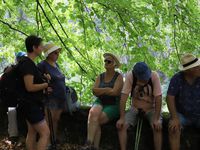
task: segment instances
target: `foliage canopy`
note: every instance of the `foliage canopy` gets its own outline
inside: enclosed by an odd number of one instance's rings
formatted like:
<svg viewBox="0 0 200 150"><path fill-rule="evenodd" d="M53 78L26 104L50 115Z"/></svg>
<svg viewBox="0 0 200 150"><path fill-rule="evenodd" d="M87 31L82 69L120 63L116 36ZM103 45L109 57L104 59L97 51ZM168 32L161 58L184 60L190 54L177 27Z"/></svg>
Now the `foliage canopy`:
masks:
<svg viewBox="0 0 200 150"><path fill-rule="evenodd" d="M198 0L107 0L2 0L0 3L0 61L2 66L5 60L12 62L14 59L14 52L25 50L24 41L25 37L30 34L35 34L41 36L46 41L52 41L61 46L62 46L62 52L58 62L67 78L67 84L74 85L86 102L91 102L91 87L97 75L103 71L102 53L107 52L111 52L120 56L123 64L121 68L121 72L126 72L131 69L134 63L138 61L144 61L148 63L152 69L162 72L169 77L177 71L180 55L187 52L192 53L199 56L200 46L200 4Z"/></svg>

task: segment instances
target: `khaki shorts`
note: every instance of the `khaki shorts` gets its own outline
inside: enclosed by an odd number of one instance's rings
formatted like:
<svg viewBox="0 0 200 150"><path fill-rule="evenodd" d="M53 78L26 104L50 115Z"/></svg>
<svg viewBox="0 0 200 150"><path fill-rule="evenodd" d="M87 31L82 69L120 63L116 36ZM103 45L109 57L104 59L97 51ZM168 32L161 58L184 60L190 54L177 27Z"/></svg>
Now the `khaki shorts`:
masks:
<svg viewBox="0 0 200 150"><path fill-rule="evenodd" d="M131 108L126 114L125 117L126 124L130 125L134 127L137 123L138 119L138 110L136 109ZM153 120L153 116L155 112L154 111L150 111L146 113L145 116L149 122L151 124ZM162 123L162 118L160 115L160 117Z"/></svg>

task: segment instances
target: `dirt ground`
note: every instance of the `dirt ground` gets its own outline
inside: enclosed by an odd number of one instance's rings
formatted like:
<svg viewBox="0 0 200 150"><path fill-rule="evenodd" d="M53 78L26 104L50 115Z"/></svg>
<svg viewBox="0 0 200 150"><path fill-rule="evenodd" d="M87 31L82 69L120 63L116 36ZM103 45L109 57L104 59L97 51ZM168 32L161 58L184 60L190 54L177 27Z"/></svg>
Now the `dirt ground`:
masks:
<svg viewBox="0 0 200 150"><path fill-rule="evenodd" d="M11 143L6 136L1 136L0 139L0 150L26 150L25 145L25 139L26 138L22 137L18 140L20 141L16 143ZM73 145L65 143L65 144L58 145L57 150L77 150L81 147L78 145Z"/></svg>

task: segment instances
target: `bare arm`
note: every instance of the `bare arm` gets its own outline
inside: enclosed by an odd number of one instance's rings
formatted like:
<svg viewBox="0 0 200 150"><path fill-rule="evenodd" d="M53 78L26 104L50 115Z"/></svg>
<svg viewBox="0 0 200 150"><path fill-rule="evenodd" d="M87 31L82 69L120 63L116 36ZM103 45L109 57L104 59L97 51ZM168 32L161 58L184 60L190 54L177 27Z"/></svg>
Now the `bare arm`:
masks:
<svg viewBox="0 0 200 150"><path fill-rule="evenodd" d="M48 87L48 83L36 84L33 83L33 77L35 76L31 75L25 75L24 78L25 87L28 92L34 92L42 90Z"/></svg>
<svg viewBox="0 0 200 150"><path fill-rule="evenodd" d="M99 88L100 80L100 76L98 76L92 89L93 93L95 96L99 96L105 94L106 90L106 88Z"/></svg>
<svg viewBox="0 0 200 150"><path fill-rule="evenodd" d="M120 105L120 119L117 121L116 126L118 129L122 129L122 128L125 124L125 114L126 102L129 96L128 94L123 94L122 92L121 96Z"/></svg>
<svg viewBox="0 0 200 150"><path fill-rule="evenodd" d="M175 105L175 96L167 95L167 103L169 111L171 115L172 119L177 118L178 118Z"/></svg>
<svg viewBox="0 0 200 150"><path fill-rule="evenodd" d="M100 88L98 87L100 83L100 77L97 78L95 82L94 86L92 90L94 95L96 96L105 95L116 96L120 95L123 85L123 78L121 74L117 77L117 78L113 88Z"/></svg>
<svg viewBox="0 0 200 150"><path fill-rule="evenodd" d="M120 102L120 119L124 119L125 117L125 116L126 102L129 96L130 95L124 94L122 92Z"/></svg>
<svg viewBox="0 0 200 150"><path fill-rule="evenodd" d="M155 116L157 120L158 118L159 120L161 111L162 101L162 95L158 96L156 96L155 99Z"/></svg>
<svg viewBox="0 0 200 150"><path fill-rule="evenodd" d="M121 93L121 91L123 87L123 78L121 74L117 77L117 78L113 88L110 88L105 91L106 96L107 95L114 96L119 96Z"/></svg>

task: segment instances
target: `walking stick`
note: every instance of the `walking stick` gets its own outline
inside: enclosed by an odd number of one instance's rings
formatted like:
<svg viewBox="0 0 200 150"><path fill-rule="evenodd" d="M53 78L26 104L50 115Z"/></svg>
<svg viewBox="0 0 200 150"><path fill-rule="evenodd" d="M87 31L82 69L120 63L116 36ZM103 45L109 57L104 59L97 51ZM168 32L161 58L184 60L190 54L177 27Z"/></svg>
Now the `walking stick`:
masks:
<svg viewBox="0 0 200 150"><path fill-rule="evenodd" d="M47 114L49 125L50 131L51 145L51 150L57 150L57 147L55 137L53 126L52 116L49 108L47 108Z"/></svg>
<svg viewBox="0 0 200 150"><path fill-rule="evenodd" d="M47 107L47 114L49 126L50 132L51 146L51 150L57 150L57 147L55 137L53 125L52 117L50 109ZM48 102L49 101L49 97L48 94L49 94L47 90L46 97ZM48 79L48 84L50 84L50 82Z"/></svg>
<svg viewBox="0 0 200 150"><path fill-rule="evenodd" d="M138 150L140 140L142 127L143 123L144 111L141 109L139 109L138 115L138 119L136 132L135 145L134 150Z"/></svg>

